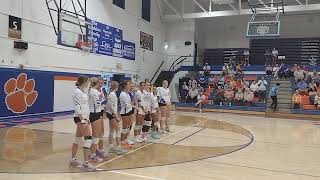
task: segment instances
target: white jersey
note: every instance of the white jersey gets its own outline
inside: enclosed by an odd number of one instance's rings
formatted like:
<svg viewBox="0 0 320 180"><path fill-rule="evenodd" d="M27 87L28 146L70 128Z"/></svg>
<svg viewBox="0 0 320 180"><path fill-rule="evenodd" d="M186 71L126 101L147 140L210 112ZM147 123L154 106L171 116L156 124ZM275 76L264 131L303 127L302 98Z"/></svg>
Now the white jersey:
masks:
<svg viewBox="0 0 320 180"><path fill-rule="evenodd" d="M152 94L149 92L145 90L143 90L144 97L145 109L146 111L150 111L151 109Z"/></svg>
<svg viewBox="0 0 320 180"><path fill-rule="evenodd" d="M105 108L107 113L112 114L110 115L115 115L117 113L118 103L118 98L115 92L110 92L110 94L108 96L108 101Z"/></svg>
<svg viewBox="0 0 320 180"><path fill-rule="evenodd" d="M158 108L159 108L158 100L157 96L152 93L150 93L151 95L151 109L154 110Z"/></svg>
<svg viewBox="0 0 320 180"><path fill-rule="evenodd" d="M158 95L160 99L159 98L160 102L164 101L164 103L169 104L171 104L171 96L170 89L168 88L158 87L157 90Z"/></svg>
<svg viewBox="0 0 320 180"><path fill-rule="evenodd" d="M132 107L130 95L123 91L122 91L120 95L120 105L121 107L120 114L126 114L130 112L131 110L132 112Z"/></svg>
<svg viewBox="0 0 320 180"><path fill-rule="evenodd" d="M101 112L102 108L101 104L103 101L103 94L96 89L92 88L90 88L89 93L89 104L90 112L93 113L97 113Z"/></svg>
<svg viewBox="0 0 320 180"><path fill-rule="evenodd" d="M78 88L77 88L74 93L73 95L74 109L75 112L74 117L79 117L81 114L84 119L89 120L90 111L89 104L89 98L87 94L88 93L85 93Z"/></svg>
<svg viewBox="0 0 320 180"><path fill-rule="evenodd" d="M137 108L143 108L141 107L145 108L146 107L145 96L144 91L141 91L140 89L138 90L137 90L134 96L134 100L135 104L139 107Z"/></svg>

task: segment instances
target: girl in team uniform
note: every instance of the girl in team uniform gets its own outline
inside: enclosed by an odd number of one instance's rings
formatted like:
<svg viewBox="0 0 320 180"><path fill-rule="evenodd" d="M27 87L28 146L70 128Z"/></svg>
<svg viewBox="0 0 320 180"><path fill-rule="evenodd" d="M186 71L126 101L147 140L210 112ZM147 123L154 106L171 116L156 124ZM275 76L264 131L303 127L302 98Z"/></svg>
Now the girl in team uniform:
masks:
<svg viewBox="0 0 320 180"><path fill-rule="evenodd" d="M151 115L151 101L152 97L150 87L150 83L148 82L147 81L145 87L143 91L145 107L145 113L143 125L142 129L141 138L143 141L147 141L149 137L150 138L152 137L147 135L150 129L152 124Z"/></svg>
<svg viewBox="0 0 320 180"><path fill-rule="evenodd" d="M74 121L77 126L76 130L75 139L75 140L72 146L72 158L69 163L70 166L75 167L79 166L81 164L76 158L78 147L82 137L84 137L83 150L84 156L84 160L83 167L88 170L91 171L95 171L96 167L90 164L89 161L89 155L92 142L92 138L91 129L89 118L90 117L89 98L87 93L87 89L89 85L89 78L84 76L80 76L76 84L77 87L73 95L74 110L75 112L74 117Z"/></svg>
<svg viewBox="0 0 320 180"><path fill-rule="evenodd" d="M103 120L105 106L104 104L106 101L107 97L103 91L102 88L104 84L104 82L102 78L99 78L100 88L98 90L102 95L100 96L104 97L101 99L101 109L100 118L101 126L100 124L101 130L101 137L99 141L98 148L96 152L97 155L103 159L105 159L107 158L105 154L104 147L104 118Z"/></svg>
<svg viewBox="0 0 320 180"><path fill-rule="evenodd" d="M152 130L150 134L152 139L160 139L160 134L159 136L158 129L160 124L159 119L159 109L158 98L157 94L156 89L152 84L150 88L151 92L151 112L152 126Z"/></svg>
<svg viewBox="0 0 320 180"><path fill-rule="evenodd" d="M101 89L102 85L101 86L99 78L95 77L91 78L91 84L89 90L89 102L90 114L89 118L90 122L92 128L93 142L91 149L90 161L91 160L96 162L100 162L107 157L105 157L104 152L102 157L97 156L96 152L99 152L99 155L102 155L101 151L98 151L98 146L99 142L102 137L101 126L101 118L100 120L101 112L101 103L103 100L103 94L97 89Z"/></svg>
<svg viewBox="0 0 320 180"><path fill-rule="evenodd" d="M165 79L162 83L162 87L158 87L157 90L159 98L159 105L161 114L160 125L161 127L160 132L163 133L168 133L170 132L169 123L170 114L171 104L171 95L170 90L168 87L168 81L166 80Z"/></svg>
<svg viewBox="0 0 320 180"><path fill-rule="evenodd" d="M122 125L121 140L123 149L128 149L132 148L132 146L128 144L128 135L130 131L131 119L131 113L133 109L132 103L131 100L129 93L130 87L131 89L131 85L130 81L127 81L127 80L123 82L122 85L123 90L120 95L120 104L121 108L120 112L122 119Z"/></svg>
<svg viewBox="0 0 320 180"><path fill-rule="evenodd" d="M134 141L138 143L140 143L144 141L145 140L140 137L142 128L143 127L144 117L146 113L146 104L145 100L144 93L143 94L145 87L146 83L144 82L140 82L140 86L138 90L136 91L134 99L135 99L135 103L137 107L136 122L134 129Z"/></svg>
<svg viewBox="0 0 320 180"><path fill-rule="evenodd" d="M130 82L130 86L129 95L131 99L131 102L133 106L132 111L129 113L131 114L130 117L130 131L128 132L127 133L127 137L129 137L129 135L132 128L133 123L135 120L135 106L136 106L134 101L135 91L135 85L131 80ZM134 145L135 143L134 139L128 138L128 144L130 145Z"/></svg>
<svg viewBox="0 0 320 180"><path fill-rule="evenodd" d="M118 107L118 99L116 93L116 92L118 89L118 84L116 81L112 81L110 85L110 92L108 95L108 101L106 107L106 115L109 120L109 152L112 153L116 153L117 155L121 155L125 153L127 152L121 148L121 131L119 125L120 122L121 124L121 120L119 116L118 115L117 109ZM114 131L116 135L116 146L113 145L113 143Z"/></svg>

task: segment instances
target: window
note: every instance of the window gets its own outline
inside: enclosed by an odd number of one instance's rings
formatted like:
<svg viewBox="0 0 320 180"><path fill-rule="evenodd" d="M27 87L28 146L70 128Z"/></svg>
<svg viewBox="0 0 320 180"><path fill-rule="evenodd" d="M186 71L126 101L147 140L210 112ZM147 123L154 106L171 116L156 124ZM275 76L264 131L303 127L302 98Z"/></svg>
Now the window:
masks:
<svg viewBox="0 0 320 180"><path fill-rule="evenodd" d="M151 9L150 11L151 4L150 0L142 0L142 19L146 20L146 21L150 22L150 13Z"/></svg>
<svg viewBox="0 0 320 180"><path fill-rule="evenodd" d="M125 9L125 0L113 0L113 4L123 9Z"/></svg>

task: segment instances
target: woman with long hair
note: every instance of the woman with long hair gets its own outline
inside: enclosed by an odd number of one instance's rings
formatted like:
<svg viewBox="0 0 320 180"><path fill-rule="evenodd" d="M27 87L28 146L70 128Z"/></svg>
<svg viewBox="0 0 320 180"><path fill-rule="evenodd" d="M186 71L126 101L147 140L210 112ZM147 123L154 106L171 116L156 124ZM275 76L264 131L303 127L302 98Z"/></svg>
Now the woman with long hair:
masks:
<svg viewBox="0 0 320 180"><path fill-rule="evenodd" d="M150 111L152 122L152 130L150 134L151 138L154 139L160 139L160 136L158 132L159 127L160 123L159 120L160 116L159 111L159 107L157 94L156 87L155 88L152 84L150 88L151 94L151 113Z"/></svg>
<svg viewBox="0 0 320 180"><path fill-rule="evenodd" d="M90 118L89 98L87 92L89 85L89 78L85 76L79 76L77 81L76 84L77 87L74 92L73 96L74 110L75 112L74 117L74 121L77 126L76 129L75 139L73 144L72 147L72 158L69 163L70 166L75 167L76 167L82 164L76 159L76 156L78 148L78 147L81 141L81 138L84 137L83 149L84 159L83 167L89 171L95 171L96 169L97 168L89 163L89 158L90 150L92 143L92 136L90 123L89 116Z"/></svg>
<svg viewBox="0 0 320 180"><path fill-rule="evenodd" d="M117 155L121 155L125 153L127 152L121 147L121 131L119 125L121 123L121 119L118 115L117 109L118 107L118 99L116 93L118 89L118 83L115 81L111 81L110 86L110 91L108 95L108 101L106 107L106 115L109 120L109 152L112 153L116 153ZM114 133L116 134L116 146L113 145Z"/></svg>
<svg viewBox="0 0 320 180"><path fill-rule="evenodd" d="M97 156L103 159L106 159L107 157L104 150L104 118L104 109L105 107L104 102L105 102L107 98L107 94L104 94L103 90L102 92L102 88L104 84L104 82L102 78L99 78L99 86L97 90L100 92L100 96L99 94L100 100L99 98L101 105L100 120L101 126L100 124L101 130L101 136L98 144L98 148L96 152Z"/></svg>
<svg viewBox="0 0 320 180"><path fill-rule="evenodd" d="M159 100L159 105L161 114L160 125L161 127L160 132L163 133L168 133L170 132L169 123L170 118L171 102L171 93L169 88L168 87L168 81L166 80L165 79L162 83L162 87L158 87L157 92L158 92Z"/></svg>
<svg viewBox="0 0 320 180"><path fill-rule="evenodd" d="M91 82L89 90L89 104L90 114L89 118L92 129L93 143L91 147L91 151L90 160L97 162L102 162L105 157L102 158L97 155L96 152L98 150L98 146L99 142L102 137L101 126L101 118L100 120L101 112L101 103L103 98L103 94L97 89L101 89L102 86L101 86L99 78L95 77L94 77L90 80Z"/></svg>
<svg viewBox="0 0 320 180"><path fill-rule="evenodd" d="M136 143L140 143L144 141L144 138L143 140L141 136L140 138L142 127L143 127L144 117L146 113L146 104L144 95L146 95L142 92L144 92L146 84L145 82L140 82L140 85L138 90L136 91L134 99L135 99L135 103L137 107L136 120L135 126L134 129L134 140Z"/></svg>
<svg viewBox="0 0 320 180"><path fill-rule="evenodd" d="M129 93L130 87L131 89L131 85L130 81L129 81L125 80L127 81L122 82L122 86L123 90L120 95L120 105L121 107L120 114L122 118L122 125L121 140L123 149L128 149L132 148L132 146L128 144L128 133L130 132L131 118L131 113L133 108L131 100Z"/></svg>

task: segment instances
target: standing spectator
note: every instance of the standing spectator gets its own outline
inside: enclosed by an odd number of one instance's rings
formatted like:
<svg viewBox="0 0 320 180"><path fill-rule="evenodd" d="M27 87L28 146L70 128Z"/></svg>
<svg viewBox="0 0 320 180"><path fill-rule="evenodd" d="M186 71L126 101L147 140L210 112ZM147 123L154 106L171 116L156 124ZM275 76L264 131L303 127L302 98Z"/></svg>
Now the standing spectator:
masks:
<svg viewBox="0 0 320 180"><path fill-rule="evenodd" d="M259 97L259 101L263 103L265 103L266 95L267 86L268 84L266 80L265 81L263 76L262 75L261 80L258 81Z"/></svg>
<svg viewBox="0 0 320 180"><path fill-rule="evenodd" d="M265 53L265 66L268 65L270 65L271 57L271 52L268 50L266 50Z"/></svg>
<svg viewBox="0 0 320 180"><path fill-rule="evenodd" d="M204 67L203 66L204 74L205 76L209 76L211 71L211 68L207 62L206 63Z"/></svg>
<svg viewBox="0 0 320 180"><path fill-rule="evenodd" d="M276 86L272 87L270 91L270 96L272 100L272 104L270 106L270 110L271 108L274 112L277 111L278 101L277 95L278 95L280 83L276 83Z"/></svg>
<svg viewBox="0 0 320 180"><path fill-rule="evenodd" d="M257 83L257 81L253 81L250 87L250 90L254 93L254 97L257 98L259 94L259 87Z"/></svg>
<svg viewBox="0 0 320 180"><path fill-rule="evenodd" d="M310 88L309 91L309 100L311 104L314 104L315 96L317 95L317 91L316 86L314 86Z"/></svg>
<svg viewBox="0 0 320 180"><path fill-rule="evenodd" d="M301 70L299 66L298 66L296 71L294 72L294 76L297 83L299 80L303 80L304 78L304 74L302 70Z"/></svg>
<svg viewBox="0 0 320 180"><path fill-rule="evenodd" d="M273 68L273 70L274 78L278 79L279 77L279 71L280 69L277 63Z"/></svg>
<svg viewBox="0 0 320 180"><path fill-rule="evenodd" d="M300 109L301 99L301 94L300 96L298 89L296 92L292 97L292 101L293 109Z"/></svg>
<svg viewBox="0 0 320 180"><path fill-rule="evenodd" d="M268 65L266 68L266 75L271 77L272 76L273 68L272 69L271 65Z"/></svg>
<svg viewBox="0 0 320 180"><path fill-rule="evenodd" d="M244 97L244 101L248 103L251 103L254 96L254 93L249 89L251 88L245 88Z"/></svg>
<svg viewBox="0 0 320 180"><path fill-rule="evenodd" d="M275 48L273 48L272 53L272 61L273 59L272 65L278 64L277 63L279 53L277 49Z"/></svg>
<svg viewBox="0 0 320 180"><path fill-rule="evenodd" d="M195 103L193 104L197 103L197 97L199 93L197 89L193 86L190 90L189 88L189 93L188 94L192 103Z"/></svg>
<svg viewBox="0 0 320 180"><path fill-rule="evenodd" d="M249 57L250 59L250 52L248 50L244 50L243 54L244 58L244 65L250 66Z"/></svg>

